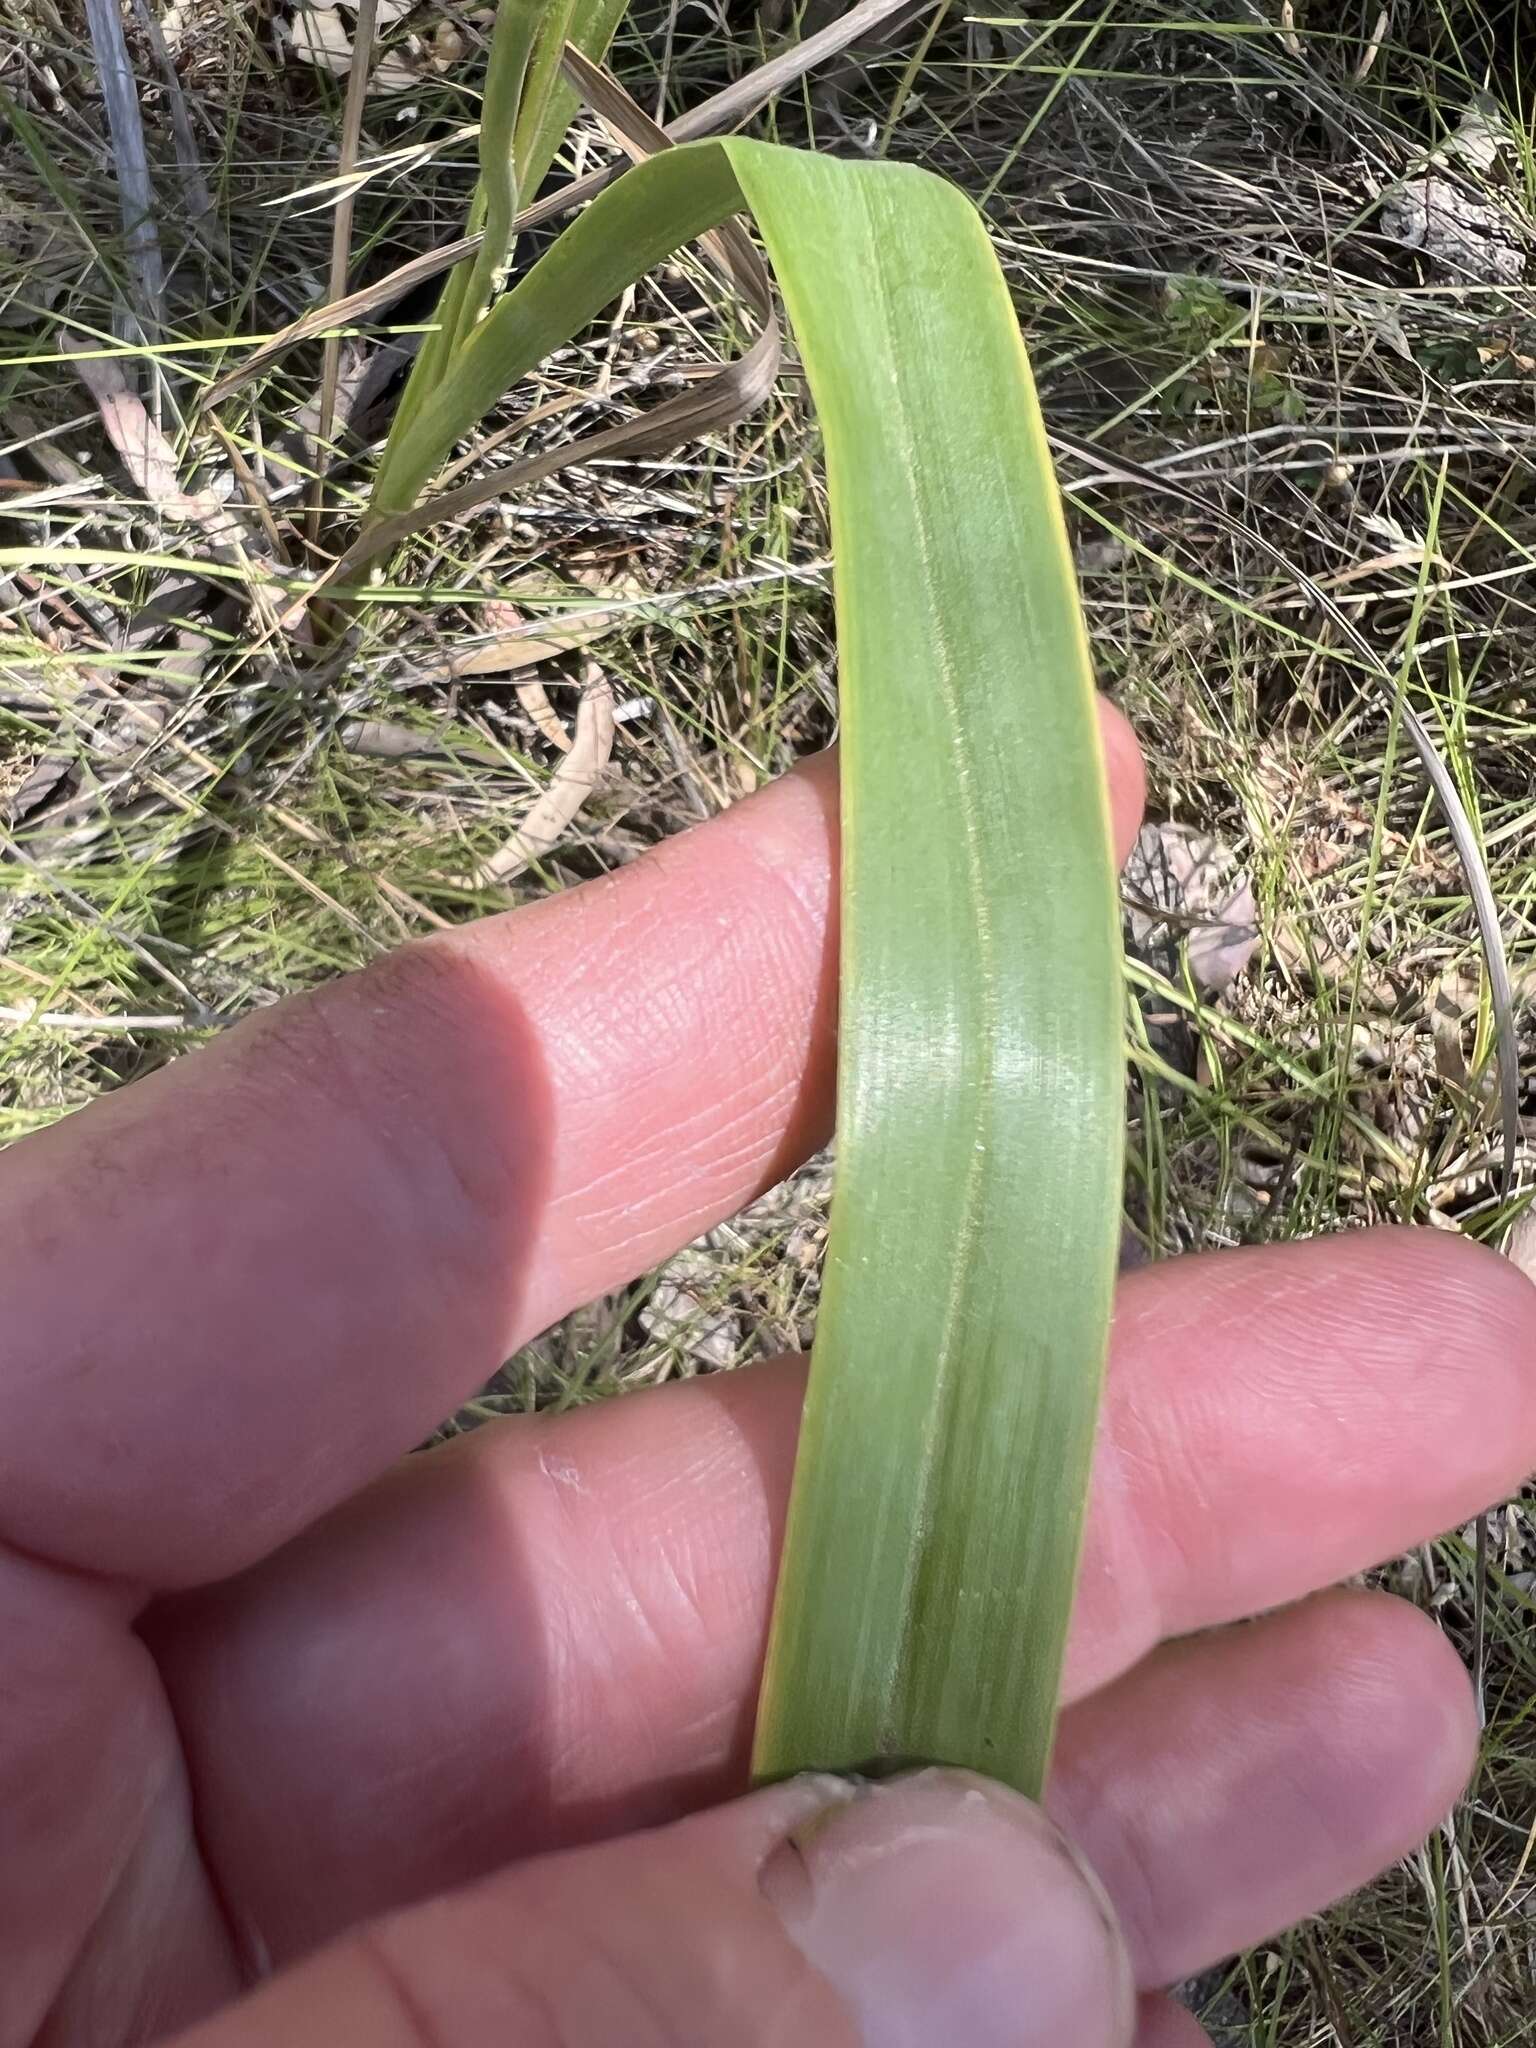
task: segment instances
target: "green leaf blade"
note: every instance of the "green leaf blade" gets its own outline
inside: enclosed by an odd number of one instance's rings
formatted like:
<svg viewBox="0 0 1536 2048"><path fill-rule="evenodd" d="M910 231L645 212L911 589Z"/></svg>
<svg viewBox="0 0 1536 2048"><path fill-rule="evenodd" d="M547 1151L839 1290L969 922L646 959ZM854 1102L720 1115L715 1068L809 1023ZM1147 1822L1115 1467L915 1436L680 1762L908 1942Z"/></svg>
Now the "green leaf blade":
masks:
<svg viewBox="0 0 1536 2048"><path fill-rule="evenodd" d="M608 188L481 323L403 437L384 512L409 505L446 453L517 377L577 332L634 278L747 202L758 219L795 330L826 440L838 615L844 824L837 1193L810 1385L760 1708L754 1767L760 1777L924 1759L976 1768L1038 1795L1048 1762L1076 1565L1117 1251L1123 1113L1118 920L1103 771L1087 649L1056 486L1021 339L1002 277L973 207L942 181L909 167L834 161L733 138L664 151Z"/></svg>
<svg viewBox="0 0 1536 2048"><path fill-rule="evenodd" d="M734 142L727 146L766 239L802 351L826 442L837 588L844 820L838 1184L813 1369L756 1744L759 1776L914 1758L971 1766L1038 1793L1047 1767L1113 1284L1123 1117L1118 933L1107 815L1086 646L1048 453L1013 311L979 220L959 193L918 171L827 162Z"/></svg>
<svg viewBox="0 0 1536 2048"><path fill-rule="evenodd" d="M396 486L404 435L449 375L457 352L473 334L496 277L511 258L519 192L531 195L543 181L576 110L576 97L559 77L559 55L568 36L594 61L602 59L629 0L499 0L483 96L478 152L482 170L471 205L466 231L485 233L480 251L453 267L439 295L436 329L425 338L406 382L377 483L375 504L399 510L407 486Z"/></svg>
<svg viewBox="0 0 1536 2048"><path fill-rule="evenodd" d="M718 143L701 143L666 152L627 174L596 199L495 306L457 350L437 386L390 445L370 503L370 516L385 516L409 509L457 439L469 432L510 386L584 327L637 278L739 208L740 196L731 164Z"/></svg>

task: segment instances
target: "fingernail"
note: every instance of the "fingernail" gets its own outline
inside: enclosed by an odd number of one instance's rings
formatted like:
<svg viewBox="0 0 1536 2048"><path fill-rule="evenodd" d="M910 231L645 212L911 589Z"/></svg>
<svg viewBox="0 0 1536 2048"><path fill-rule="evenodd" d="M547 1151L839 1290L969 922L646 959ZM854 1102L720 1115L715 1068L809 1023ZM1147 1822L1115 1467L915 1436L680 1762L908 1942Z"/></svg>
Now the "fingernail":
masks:
<svg viewBox="0 0 1536 2048"><path fill-rule="evenodd" d="M838 1992L869 2048L1125 2048L1134 2030L1134 1991L1128 1961L1111 1905L1098 1882L1037 1806L1006 1789L963 1772L935 1769L873 1785L826 1806L778 1847L762 1867L761 1886L795 1944Z"/></svg>

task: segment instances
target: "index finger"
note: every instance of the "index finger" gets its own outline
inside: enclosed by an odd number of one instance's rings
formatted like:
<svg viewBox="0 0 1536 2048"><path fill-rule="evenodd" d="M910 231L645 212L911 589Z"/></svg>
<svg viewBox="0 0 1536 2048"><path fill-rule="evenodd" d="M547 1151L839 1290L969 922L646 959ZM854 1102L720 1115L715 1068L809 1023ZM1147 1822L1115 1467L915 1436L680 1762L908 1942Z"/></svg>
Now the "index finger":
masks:
<svg viewBox="0 0 1536 2048"><path fill-rule="evenodd" d="M405 948L360 974L258 1016L209 1048L14 1147L0 1163L0 1539L65 1565L164 1587L204 1582L250 1564L418 1442L514 1349L569 1308L631 1277L771 1184L823 1138L829 1119L834 1045L836 770L825 757L606 880ZM1123 720L1105 711L1116 833L1122 852L1137 828L1142 790L1139 756Z"/></svg>

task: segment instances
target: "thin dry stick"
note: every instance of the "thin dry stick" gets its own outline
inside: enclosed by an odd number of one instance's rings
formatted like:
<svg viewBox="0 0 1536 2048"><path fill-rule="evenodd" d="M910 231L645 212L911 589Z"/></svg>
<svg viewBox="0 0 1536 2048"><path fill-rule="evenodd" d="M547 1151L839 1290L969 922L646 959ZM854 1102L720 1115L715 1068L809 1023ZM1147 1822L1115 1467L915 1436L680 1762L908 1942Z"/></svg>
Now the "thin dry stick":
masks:
<svg viewBox="0 0 1536 2048"><path fill-rule="evenodd" d="M186 1015L153 1013L146 1014L110 1013L102 1015L41 1010L32 1005L0 1005L0 1023L21 1027L33 1027L95 1035L124 1032L196 1031L206 1029L218 1021L212 1012L194 1012Z"/></svg>
<svg viewBox="0 0 1536 2048"><path fill-rule="evenodd" d="M1374 67L1391 27L1391 15L1389 7L1383 7L1380 11L1369 40L1353 72L1353 82L1357 84L1365 82Z"/></svg>
<svg viewBox="0 0 1536 2048"><path fill-rule="evenodd" d="M377 19L377 0L360 0L345 102L338 163L338 177L348 178L356 165ZM315 446L316 475L306 526L311 543L318 539L324 504L324 476L335 418L341 337L333 334L325 340ZM357 187L349 183L342 192L334 209L328 294L334 299L346 293L350 267L350 245Z"/></svg>
<svg viewBox="0 0 1536 2048"><path fill-rule="evenodd" d="M165 274L155 220L154 202L137 91L127 52L122 19L115 0L86 0L88 26L106 110L118 183L127 254L139 298L137 312L142 338L148 340L158 329L158 310L165 291Z"/></svg>
<svg viewBox="0 0 1536 2048"><path fill-rule="evenodd" d="M159 19L146 0L132 0L135 15L159 66L164 84L171 121L175 150L190 213L200 222L213 211L213 198L202 170L186 96Z"/></svg>

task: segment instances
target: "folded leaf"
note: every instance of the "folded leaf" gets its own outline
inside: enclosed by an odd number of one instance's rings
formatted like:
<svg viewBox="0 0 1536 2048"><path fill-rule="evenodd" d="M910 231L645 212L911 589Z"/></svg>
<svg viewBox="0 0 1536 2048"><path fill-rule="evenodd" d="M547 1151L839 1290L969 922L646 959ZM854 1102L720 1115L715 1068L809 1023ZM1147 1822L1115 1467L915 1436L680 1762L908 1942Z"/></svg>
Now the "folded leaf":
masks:
<svg viewBox="0 0 1536 2048"><path fill-rule="evenodd" d="M837 1190L810 1385L760 1711L754 1767L760 1776L922 1759L971 1766L1038 1794L1049 1754L1106 1340L1118 1228L1122 1101L1118 928L1103 776L1087 652L1058 497L1022 343L1003 279L974 209L954 188L916 168L842 162L734 138L671 149L632 170L601 195L478 327L405 434L380 513L404 513L457 441L511 384L653 265L745 204L757 219L798 341L825 438L838 614L844 824Z"/></svg>

